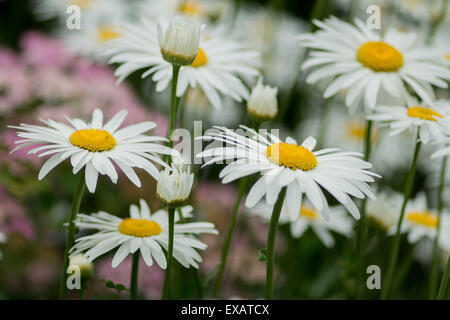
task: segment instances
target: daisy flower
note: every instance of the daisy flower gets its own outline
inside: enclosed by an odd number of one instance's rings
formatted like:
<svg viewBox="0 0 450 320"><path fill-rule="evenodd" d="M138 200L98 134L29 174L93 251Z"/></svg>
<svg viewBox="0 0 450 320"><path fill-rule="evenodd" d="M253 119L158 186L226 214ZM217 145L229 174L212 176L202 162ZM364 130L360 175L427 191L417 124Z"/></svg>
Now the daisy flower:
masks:
<svg viewBox="0 0 450 320"><path fill-rule="evenodd" d="M374 177L381 177L370 171L371 164L360 159L361 153L343 151L333 148L313 151L317 141L312 137L307 137L300 146L293 138L288 137L284 142L274 135L263 130L259 133L242 125L245 134L251 137L244 136L224 127L214 127L219 132L212 132L200 138L209 141L214 141L213 146L218 142L225 142L228 146L212 147L196 156L202 158L211 158L203 166L223 161L234 160L221 171L219 176L224 184L255 173L262 175L251 188L246 200L246 207L252 208L265 196L268 205L274 205L282 188L287 187L286 197L283 206L286 206L291 220L298 219L304 193L316 211L321 213L325 219L329 219L329 207L322 188L326 190L352 214L358 220L360 216L359 210L350 196L362 199L366 196L370 198L375 198L367 182L374 182Z"/></svg>
<svg viewBox="0 0 450 320"><path fill-rule="evenodd" d="M203 32L200 41L197 55L191 64L183 67L180 71L176 93L178 97L182 97L188 87L200 87L203 91L214 108L220 108L222 104L222 99L221 95L228 96L239 102L249 97L249 92L241 78L248 79L256 77L259 73L257 69L260 64L260 58L258 52L245 49L242 44L226 34L224 29L213 29L208 32ZM142 75L142 79L152 74L152 78L156 83L156 91L161 92L167 88L172 79L172 65L163 58L158 40L157 25L149 20L142 20L141 24L126 24L121 31L122 36L109 42L110 48L106 53L111 58L109 62L122 64L116 69L115 74L120 82L133 72L140 69L147 69ZM168 29L163 26L162 30Z"/></svg>
<svg viewBox="0 0 450 320"><path fill-rule="evenodd" d="M385 97L395 98L400 104L406 100L408 87L426 103L431 104L434 97L432 86L444 88L448 87L446 80L450 80L450 70L444 67L435 59L436 53L433 49L416 48L416 35L412 33L402 33L393 29L388 29L383 37L367 28L361 20L355 19L355 26L331 16L323 22L314 20L315 24L320 30L313 34L306 34L298 36L302 46L311 48L310 57L302 66L302 70L314 69L307 78L307 83L313 84L325 79L330 81L323 95L327 99L342 90L346 90L346 97L345 102L352 112L363 103L367 111L371 111Z"/></svg>
<svg viewBox="0 0 450 320"><path fill-rule="evenodd" d="M139 11L142 15L155 21L162 18L171 19L176 16L180 16L188 20L200 22L214 22L216 23L221 20L231 16L233 9L233 7L230 1L216 0L166 0L162 1L158 0L142 0L138 5Z"/></svg>
<svg viewBox="0 0 450 320"><path fill-rule="evenodd" d="M436 210L430 209L427 204L426 195L422 192L417 195L415 199L410 199L407 204L401 230L402 233L407 233L408 241L410 243L415 243L424 238L434 239L436 235L438 223L438 216ZM444 210L441 214L441 220L442 226L444 226L442 234L445 234L445 230L449 223L450 215L448 211ZM389 234L395 234L395 225L389 230ZM449 238L440 236L439 243L444 239L448 239ZM450 243L447 243L443 245L448 248Z"/></svg>
<svg viewBox="0 0 450 320"><path fill-rule="evenodd" d="M44 164L39 172L38 179L42 179L54 168L63 161L69 158L75 174L85 167L85 181L88 189L92 194L96 189L98 174L109 176L113 183L117 183L118 175L114 162L137 187L141 187L141 182L133 169L134 167L143 169L157 180L160 174L154 163L168 167L158 156L171 154L173 150L157 143L168 140L162 137L143 134L155 128L156 124L150 121L146 121L119 129L127 114L126 110L120 111L104 125L103 120L103 112L97 108L93 113L91 124L79 119L71 119L66 117L70 125L50 120L40 120L48 126L43 126L23 124L19 126L8 126L19 130L16 134L22 139L15 142L18 146L10 152L12 153L27 146L36 146L27 153L32 154L39 154L39 157L52 155Z"/></svg>
<svg viewBox="0 0 450 320"><path fill-rule="evenodd" d="M420 141L426 144L432 139L440 141L444 139L445 133L449 131L450 111L449 107L445 108L441 103L432 103L429 108L425 103L418 103L416 99L408 98L407 107L399 106L381 106L377 107L374 114L367 117L369 119L389 126L391 130L390 135L394 136L406 130L419 130Z"/></svg>
<svg viewBox="0 0 450 320"><path fill-rule="evenodd" d="M194 174L190 172L190 167L183 164L176 164L172 161L171 169L167 168L161 173L157 185L156 191L158 198L163 205L169 207L177 207L184 203L189 197L194 180Z"/></svg>
<svg viewBox="0 0 450 320"><path fill-rule="evenodd" d="M383 229L387 231L392 228L396 225L399 218L399 214L400 212L403 199L403 194L396 192L391 191L387 192L380 192L376 194L376 199L368 199L366 209L367 216Z"/></svg>
<svg viewBox="0 0 450 320"><path fill-rule="evenodd" d="M291 233L294 238L300 238L308 228L311 228L324 245L329 248L334 246L335 241L331 231L338 233L347 237L351 236L353 232L353 221L348 216L341 206L336 206L330 207L330 221L325 221L316 210L312 207L310 203L306 203L301 206L298 217L295 221L290 221L289 215L286 206L282 211L280 217L279 224L283 224L290 223L290 229ZM270 220L273 208L265 203L260 203L250 211L251 214L261 216L266 222L270 222Z"/></svg>
<svg viewBox="0 0 450 320"><path fill-rule="evenodd" d="M299 34L308 32L309 28L309 24L290 14L274 10L268 10L262 7L257 7L253 4L250 6L243 6L239 10L235 25L244 36L251 46L261 52L263 62L262 67L262 71L265 80L268 84L277 86L282 90L289 90L298 74L298 70L293 67L293 63L298 63L302 55L304 54L304 50L300 50L296 41L291 41Z"/></svg>
<svg viewBox="0 0 450 320"><path fill-rule="evenodd" d="M322 137L322 147L335 147L347 150L351 150L363 153L364 151L366 129L366 116L361 112L356 112L350 115L346 111L345 106L335 99L333 99L328 107L328 110L326 130L323 131L322 117L318 114L314 116L298 126L297 133L298 136L306 136L315 132ZM371 160L375 171L383 176L391 176L394 171L401 167L407 167L409 163L408 159L404 157L404 154L409 152L413 145L409 135L399 135L394 137L390 136L388 128L378 128L374 126L372 129L371 138L372 143Z"/></svg>
<svg viewBox="0 0 450 320"><path fill-rule="evenodd" d="M99 232L76 239L75 246L70 250L73 255L83 253L90 262L98 257L118 247L112 262L112 268L116 267L129 255L139 250L147 266L152 266L154 260L163 270L168 265L163 250L167 250L168 244L168 216L166 210L159 210L152 214L146 202L140 199L140 208L135 205L130 205L130 217L123 219L102 211L89 215L79 214L75 222L79 230L93 229ZM174 230L175 234L173 256L186 268L192 266L198 269L198 263L203 260L195 249L203 250L208 246L196 239L191 235L204 233L219 234L212 223L204 222L192 222L194 223L175 224ZM192 206L184 206L181 214L186 217L191 217Z"/></svg>
<svg viewBox="0 0 450 320"><path fill-rule="evenodd" d="M84 56L90 57L99 62L105 62L106 58L103 53L107 48L107 42L121 36L119 27L129 19L128 6L125 2L115 0L108 4L106 8L101 7L94 11L90 11L89 14L83 15L82 22L82 28L76 29L60 28L58 35L64 42L65 46L71 51Z"/></svg>

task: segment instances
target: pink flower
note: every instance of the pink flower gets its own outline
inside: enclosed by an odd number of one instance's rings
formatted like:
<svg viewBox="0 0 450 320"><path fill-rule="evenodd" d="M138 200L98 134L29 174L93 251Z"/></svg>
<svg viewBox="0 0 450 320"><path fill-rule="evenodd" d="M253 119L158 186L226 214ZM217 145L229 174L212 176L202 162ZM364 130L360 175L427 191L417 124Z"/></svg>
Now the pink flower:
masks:
<svg viewBox="0 0 450 320"><path fill-rule="evenodd" d="M38 68L49 68L47 67L62 68L67 67L73 64L75 58L67 53L64 49L62 44L57 40L40 33L31 31L32 32L26 32L22 37L20 43L22 50L22 58L25 63Z"/></svg>

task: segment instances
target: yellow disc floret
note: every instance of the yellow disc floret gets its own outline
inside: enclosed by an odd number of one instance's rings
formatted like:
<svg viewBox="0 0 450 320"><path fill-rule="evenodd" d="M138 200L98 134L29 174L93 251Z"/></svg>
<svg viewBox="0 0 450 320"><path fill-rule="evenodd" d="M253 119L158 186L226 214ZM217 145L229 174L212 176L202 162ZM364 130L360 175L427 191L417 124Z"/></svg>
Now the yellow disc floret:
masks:
<svg viewBox="0 0 450 320"><path fill-rule="evenodd" d="M425 211L418 211L416 212L411 212L407 214L407 219L411 222L424 226L432 228L436 228L438 223L438 220L436 215L431 212Z"/></svg>
<svg viewBox="0 0 450 320"><path fill-rule="evenodd" d="M107 26L102 26L104 27L100 27L97 32L97 38L99 42L103 43L116 38L120 37L120 35L114 28Z"/></svg>
<svg viewBox="0 0 450 320"><path fill-rule="evenodd" d="M277 143L271 145L267 147L266 151L266 155L271 162L294 170L300 169L301 170L306 171L314 169L317 165L317 160L313 153L303 146L299 146L295 144L283 143Z"/></svg>
<svg viewBox="0 0 450 320"><path fill-rule="evenodd" d="M197 1L189 0L187 0L180 4L178 10L182 13L188 15L199 15L202 11L202 9L200 5Z"/></svg>
<svg viewBox="0 0 450 320"><path fill-rule="evenodd" d="M409 117L413 117L418 118L425 120L432 121L436 122L438 120L436 117L442 118L443 116L439 113L429 108L420 106L416 106L414 107L409 107L407 110L407 114Z"/></svg>
<svg viewBox="0 0 450 320"><path fill-rule="evenodd" d="M317 218L317 214L315 210L313 208L306 206L301 206L300 212L299 216L305 218L309 219L314 220Z"/></svg>
<svg viewBox="0 0 450 320"><path fill-rule="evenodd" d="M76 131L70 135L69 140L73 145L91 152L98 152L107 151L113 149L117 144L115 139L110 133L105 130L101 129L82 129Z"/></svg>
<svg viewBox="0 0 450 320"><path fill-rule="evenodd" d="M199 67L204 65L207 63L207 59L206 55L202 49L200 48L198 48L198 53L191 65L191 66L195 67Z"/></svg>
<svg viewBox="0 0 450 320"><path fill-rule="evenodd" d="M357 52L357 59L360 63L366 67L371 69L376 72L393 72L398 70L402 67L403 63L403 56L397 49L390 45L382 41L370 41L361 45Z"/></svg>
<svg viewBox="0 0 450 320"><path fill-rule="evenodd" d="M139 237L148 237L160 234L162 230L160 226L157 222L144 219L125 218L119 225L118 229L120 233L132 236Z"/></svg>

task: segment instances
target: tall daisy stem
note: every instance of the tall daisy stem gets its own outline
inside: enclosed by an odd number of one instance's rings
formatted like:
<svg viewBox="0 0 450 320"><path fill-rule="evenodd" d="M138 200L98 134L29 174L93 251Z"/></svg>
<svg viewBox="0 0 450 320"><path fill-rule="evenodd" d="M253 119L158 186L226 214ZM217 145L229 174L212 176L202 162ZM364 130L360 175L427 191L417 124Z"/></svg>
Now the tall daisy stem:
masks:
<svg viewBox="0 0 450 320"><path fill-rule="evenodd" d="M440 179L438 191L438 195L437 212L438 218L435 239L434 237L433 243L433 247L432 260L430 280L429 289L429 299L434 299L436 293L438 270L438 262L437 264L439 247L438 245L440 233L441 225L441 214L443 206L443 193L445 182L445 177L447 162L447 157L444 157L441 164Z"/></svg>
<svg viewBox="0 0 450 320"><path fill-rule="evenodd" d="M168 251L167 258L167 265L164 282L162 299L166 300L171 298L170 287L170 277L172 262L173 253L174 231L175 209L176 208L169 208L168 210L169 228Z"/></svg>
<svg viewBox="0 0 450 320"><path fill-rule="evenodd" d="M130 283L130 294L131 300L136 300L138 289L137 291L138 285L138 277L139 263L140 253L137 252L133 254L132 263L132 269Z"/></svg>
<svg viewBox="0 0 450 320"><path fill-rule="evenodd" d="M357 235L356 251L358 255L358 283L357 288L361 288L364 281L362 280L364 272L364 258L365 238L367 225L366 218L366 211L367 199L363 198L361 205L361 211L360 209L361 216L360 220L358 224ZM372 140L372 133L373 123L371 120L367 120L365 132L364 147L364 161L369 161L371 152Z"/></svg>
<svg viewBox="0 0 450 320"><path fill-rule="evenodd" d="M407 178L404 193L403 203L401 209L400 215L397 224L393 247L391 253L389 263L388 271L384 285L381 297L382 300L388 299L392 285L393 278L397 262L401 236L400 233L404 215L405 211L406 205L410 197L414 181L415 176L417 159L420 152L421 142L417 139L419 139L419 134L417 134L416 142L415 146L414 153L411 165Z"/></svg>
<svg viewBox="0 0 450 320"><path fill-rule="evenodd" d="M232 236L236 222L237 216L239 210L240 204L246 189L247 183L247 178L245 177L240 180L239 185L238 197L235 203L234 208L232 214L231 221L223 248L222 247L221 261L217 275L214 285L213 292L213 296L217 297L220 290L221 285L227 260L228 254Z"/></svg>
<svg viewBox="0 0 450 320"><path fill-rule="evenodd" d="M62 300L66 299L67 295L67 287L66 283L67 279L67 270L69 263L69 249L73 246L75 230L75 220L79 211L80 206L83 194L85 187L85 178L83 174L80 174L80 180L77 187L72 204L71 213L69 218L69 222L65 248L63 264L63 269L61 278L60 291L60 299Z"/></svg>
<svg viewBox="0 0 450 320"><path fill-rule="evenodd" d="M172 73L171 94L170 106L169 125L167 136L169 138L170 142L169 141L170 146L173 146L173 142L170 139L172 133L176 126L177 112L177 108L179 100L178 100L176 95L178 79L179 76L180 66L173 64L172 67L173 68Z"/></svg>
<svg viewBox="0 0 450 320"><path fill-rule="evenodd" d="M446 295L448 282L450 277L450 255L449 255L446 266L441 282L437 297L437 300L442 300L444 299Z"/></svg>
<svg viewBox="0 0 450 320"><path fill-rule="evenodd" d="M271 300L273 295L273 285L274 263L274 253L276 233L277 228L282 208L286 193L286 186L281 191L276 202L272 212L269 228L267 242L267 262L266 281L266 285L265 296L267 300Z"/></svg>

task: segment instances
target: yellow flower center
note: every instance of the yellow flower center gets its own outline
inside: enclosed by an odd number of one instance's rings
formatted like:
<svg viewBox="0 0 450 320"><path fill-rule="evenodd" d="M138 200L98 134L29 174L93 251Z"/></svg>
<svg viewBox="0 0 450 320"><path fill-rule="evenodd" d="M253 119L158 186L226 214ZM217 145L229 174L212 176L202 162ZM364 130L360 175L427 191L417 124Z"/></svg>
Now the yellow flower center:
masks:
<svg viewBox="0 0 450 320"><path fill-rule="evenodd" d="M419 118L425 120L432 121L436 122L437 121L436 117L442 118L443 116L439 113L427 107L416 106L414 107L409 107L407 110L407 115L410 117Z"/></svg>
<svg viewBox="0 0 450 320"><path fill-rule="evenodd" d="M450 53L448 54L447 55L446 53L445 58L450 61Z"/></svg>
<svg viewBox="0 0 450 320"><path fill-rule="evenodd" d="M306 206L301 206L300 213L299 212L300 217L306 218L311 220L315 220L317 218L317 214L315 210L313 208Z"/></svg>
<svg viewBox="0 0 450 320"><path fill-rule="evenodd" d="M118 229L120 233L132 236L139 237L148 237L160 234L162 230L160 226L157 222L143 219L124 218L119 225Z"/></svg>
<svg viewBox="0 0 450 320"><path fill-rule="evenodd" d="M435 214L432 213L427 211L421 211L423 212L418 211L420 212L411 212L407 214L407 219L413 223L432 228L436 228L437 226L438 220Z"/></svg>
<svg viewBox="0 0 450 320"><path fill-rule="evenodd" d="M92 0L72 0L70 3L70 5L75 5L79 7L80 9L84 9L88 8L91 4Z"/></svg>
<svg viewBox="0 0 450 320"><path fill-rule="evenodd" d="M201 7L199 3L195 1L189 0L185 1L179 6L179 12L183 13L187 15L195 15L200 13L201 11Z"/></svg>
<svg viewBox="0 0 450 320"><path fill-rule="evenodd" d="M207 58L204 52L201 48L198 48L198 53L191 65L191 66L195 67L199 67L205 65L207 62Z"/></svg>
<svg viewBox="0 0 450 320"><path fill-rule="evenodd" d="M360 63L376 72L393 72L398 70L402 67L403 63L403 56L397 49L390 45L382 41L370 41L361 45L357 52L357 58Z"/></svg>
<svg viewBox="0 0 450 320"><path fill-rule="evenodd" d="M306 171L314 169L317 165L317 160L313 153L306 148L305 147L287 143L277 143L271 145L267 147L266 151L266 155L271 162L294 170L300 169L301 170Z"/></svg>
<svg viewBox="0 0 450 320"><path fill-rule="evenodd" d="M347 129L347 136L351 139L359 141L363 141L365 139L366 131L366 127L364 123L362 122L357 121L353 121L348 124ZM378 134L376 130L373 130L372 135L372 142L376 141L378 137Z"/></svg>
<svg viewBox="0 0 450 320"><path fill-rule="evenodd" d="M115 139L110 133L105 130L99 129L82 129L76 131L70 135L69 140L73 145L91 152L98 152L107 151L113 149L117 144Z"/></svg>
<svg viewBox="0 0 450 320"><path fill-rule="evenodd" d="M102 26L104 27L100 27L97 32L97 38L99 42L103 43L116 38L120 37L120 35L114 28L107 26Z"/></svg>

